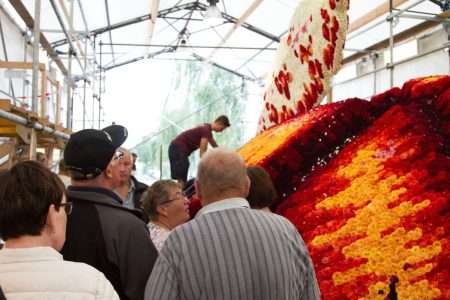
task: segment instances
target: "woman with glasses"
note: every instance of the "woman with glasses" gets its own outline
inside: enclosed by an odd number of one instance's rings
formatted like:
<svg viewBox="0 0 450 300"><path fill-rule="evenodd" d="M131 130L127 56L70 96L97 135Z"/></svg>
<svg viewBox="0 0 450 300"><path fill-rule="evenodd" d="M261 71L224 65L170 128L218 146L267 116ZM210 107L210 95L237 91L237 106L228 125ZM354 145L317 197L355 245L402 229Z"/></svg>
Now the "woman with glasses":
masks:
<svg viewBox="0 0 450 300"><path fill-rule="evenodd" d="M171 232L175 227L189 221L189 201L182 192L180 185L172 180L159 180L152 184L147 191L147 192L143 201L143 207L148 216L150 221L148 225L150 236L156 248L160 251L165 241Z"/></svg>
<svg viewBox="0 0 450 300"><path fill-rule="evenodd" d="M58 176L38 162L26 161L17 164L9 170L0 174L0 236L5 242L4 248L0 252L0 283L7 299L119 299L112 286L102 273L85 264L65 261L59 253L65 241L67 215L71 213L72 203L66 201L65 188Z"/></svg>

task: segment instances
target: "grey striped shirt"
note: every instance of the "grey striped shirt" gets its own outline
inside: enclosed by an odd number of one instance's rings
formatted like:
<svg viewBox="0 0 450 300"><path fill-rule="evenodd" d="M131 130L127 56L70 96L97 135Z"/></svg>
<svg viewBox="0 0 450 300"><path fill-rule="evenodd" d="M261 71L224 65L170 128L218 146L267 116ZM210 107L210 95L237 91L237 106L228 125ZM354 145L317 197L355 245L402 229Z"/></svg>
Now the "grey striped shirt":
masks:
<svg viewBox="0 0 450 300"><path fill-rule="evenodd" d="M241 206L202 214L191 221L175 229L170 235L162 249L146 286L145 299L201 299L216 300L223 299L262 300L269 299L278 300L305 299L310 300L321 299L312 263L304 243L296 229L289 221L280 216L247 208Z"/></svg>

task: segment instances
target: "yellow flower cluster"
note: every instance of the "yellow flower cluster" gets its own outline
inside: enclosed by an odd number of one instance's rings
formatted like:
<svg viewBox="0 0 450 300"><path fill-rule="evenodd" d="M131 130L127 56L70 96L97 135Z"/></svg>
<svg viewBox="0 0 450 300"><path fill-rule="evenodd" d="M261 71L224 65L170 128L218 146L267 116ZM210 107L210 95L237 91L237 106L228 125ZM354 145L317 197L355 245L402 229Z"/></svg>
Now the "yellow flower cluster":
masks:
<svg viewBox="0 0 450 300"><path fill-rule="evenodd" d="M442 250L441 241L435 241L432 245L425 247L414 246L408 249L404 247L408 242L418 240L422 237L422 230L418 228L408 231L398 225L403 217L415 214L430 205L430 200L426 199L414 204L409 201L405 201L390 209L389 204L398 200L407 190L401 185L414 177L409 172L401 176L391 175L381 179L379 174L383 169L383 164L391 155L395 155L395 148L403 142L399 139L390 145L391 152L381 149L374 143L368 144L359 151L350 164L338 170L336 177L350 180L351 184L336 195L326 198L315 207L330 209L347 207L352 204L356 209L354 217L349 219L346 224L334 232L316 236L312 241L312 246L319 246L325 244L334 244L337 240L353 235L364 234L364 237L343 248L343 254L348 258L360 259L367 258L366 263L344 272L337 272L333 274L333 280L336 286L355 280L360 276L371 274L388 278L393 275L397 276L399 280L396 290L400 299L431 299L440 295L440 290L430 286L427 280L412 282L416 278L429 272L433 266L430 262L419 268L402 268L406 264L415 264L431 259L439 254ZM384 299L389 291L388 282L375 282L369 289L369 294L366 299ZM382 236L382 232L392 228L396 228L392 233Z"/></svg>

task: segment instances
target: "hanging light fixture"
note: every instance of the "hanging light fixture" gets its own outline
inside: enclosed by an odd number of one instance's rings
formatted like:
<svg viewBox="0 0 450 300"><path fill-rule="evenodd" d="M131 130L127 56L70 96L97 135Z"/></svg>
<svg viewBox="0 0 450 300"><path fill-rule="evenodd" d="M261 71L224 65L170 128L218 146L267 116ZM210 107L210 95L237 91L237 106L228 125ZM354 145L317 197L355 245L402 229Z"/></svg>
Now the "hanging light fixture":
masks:
<svg viewBox="0 0 450 300"><path fill-rule="evenodd" d="M189 40L189 34L186 29L187 28L183 28L180 32L178 38L177 46L176 49L178 52L189 51L188 38Z"/></svg>
<svg viewBox="0 0 450 300"><path fill-rule="evenodd" d="M217 7L217 2L218 4L219 0L208 0L206 1L210 4L209 5L205 12L204 18L207 19L221 19L222 17L222 15L220 11Z"/></svg>

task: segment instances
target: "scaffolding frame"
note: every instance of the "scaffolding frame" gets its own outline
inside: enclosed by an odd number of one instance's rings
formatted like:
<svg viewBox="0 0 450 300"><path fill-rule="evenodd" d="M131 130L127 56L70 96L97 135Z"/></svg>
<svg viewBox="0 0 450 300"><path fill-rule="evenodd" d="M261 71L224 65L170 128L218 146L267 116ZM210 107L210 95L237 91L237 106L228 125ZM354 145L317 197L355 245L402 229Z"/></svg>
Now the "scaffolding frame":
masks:
<svg viewBox="0 0 450 300"><path fill-rule="evenodd" d="M48 41L40 28L40 20L41 0L35 1L35 15L33 19L21 1L15 0L9 0L12 6L23 20L28 28L34 32L34 36L33 49L38 49L33 51L33 62L38 60L39 44L45 49L50 59L49 67L54 61L58 66L60 71L65 76L65 80L67 97L67 108L66 127L72 129L72 115L73 107L72 96L75 86L76 80L84 80L83 93L83 116L85 119L86 111L86 95L87 83L92 82L88 78L88 74L94 74L95 72L95 64L90 66L87 57L87 47L89 43L96 56L95 49L89 39L85 38L82 46L79 39L74 36L73 19L74 7L75 1L77 1L85 28L85 37L89 31L83 7L80 0L70 0L70 9L68 10L63 0L59 0L59 7L54 0L50 0L50 3L56 16L62 31L68 40L69 46L69 50L68 67L63 63L60 55ZM83 74L75 77L72 71L72 58L75 58ZM35 94L36 88L35 80L33 80L32 85L33 94ZM94 69L89 73L87 71L89 67ZM37 102L33 96L33 103ZM59 11L61 7L63 14ZM65 24L69 24L67 29ZM37 74L34 70L33 74Z"/></svg>
<svg viewBox="0 0 450 300"><path fill-rule="evenodd" d="M352 30L357 32L347 38L350 40L375 28L384 24L388 23L389 27L389 34L388 38L369 47L358 51L354 54L348 57L343 59L343 65L352 63L352 62L364 57L368 54L372 55L383 49L388 50L390 55L389 62L384 66L377 68L374 61L374 69L370 71L339 82L333 83L332 88L341 85L351 82L370 75L374 75L374 89L376 89L376 77L377 73L385 70L389 70L389 84L391 88L394 86L394 75L395 67L415 60L439 51L450 48L450 42L444 43L440 46L425 52L397 61L394 58L394 48L400 42L409 39L419 33L427 30L445 22L450 22L450 10L446 10L439 14L432 14L425 12L410 10L427 0L417 0L400 9L396 7L408 1L388 0L388 15L384 19L369 25L360 31L356 31L357 30L367 24L359 24L359 28ZM397 34L394 34L394 28L398 17L420 19L426 21ZM442 10L447 7L441 6ZM377 17L381 16L383 14L378 14ZM414 16L410 15L412 12ZM373 21L375 17L370 20Z"/></svg>
<svg viewBox="0 0 450 300"><path fill-rule="evenodd" d="M9 161L25 158L35 160L37 147L45 149L48 160L52 161L54 147L62 149L67 141L71 132L73 113L73 94L76 87L75 82L82 79L84 83L83 88L83 119L85 120L86 113L86 90L90 83L88 70L92 69L91 74L95 75L95 62L92 67L87 58L88 43L92 48L95 56L95 48L88 37L81 41L74 36L73 18L75 1L77 1L85 27L85 37L89 31L83 8L80 0L70 0L70 9L67 8L63 0L59 0L59 7L54 0L49 0L63 32L68 39L69 47L69 56L67 66L63 63L60 54L51 46L40 27L42 0L34 0L34 14L33 18L22 2L18 0L9 0L11 5L26 25L25 31L32 32L33 38L30 42L24 33L24 61L8 61L7 56L5 61L0 60L0 68L27 70L32 70L31 93L31 110L16 105L16 96L1 92L13 101L5 99L0 99L0 136L14 141L0 144L1 151L5 155L5 149L14 145L15 148L19 147L21 151L16 150L10 152ZM50 75L51 67L55 62L64 77L67 91L67 121L64 127L61 123L61 83ZM56 90L56 98L49 104L54 106L54 123L50 122L47 110L47 90ZM2 11L23 34L24 30L1 4ZM72 72L72 57L76 60L83 75L78 76ZM39 61L41 46L49 58L46 64ZM32 62L27 62L27 51L30 44L32 48ZM17 153L22 152L24 145L26 150L18 159ZM5 162L2 158L1 166L5 166ZM87 125L83 120L83 129ZM59 13L61 7L63 14Z"/></svg>

